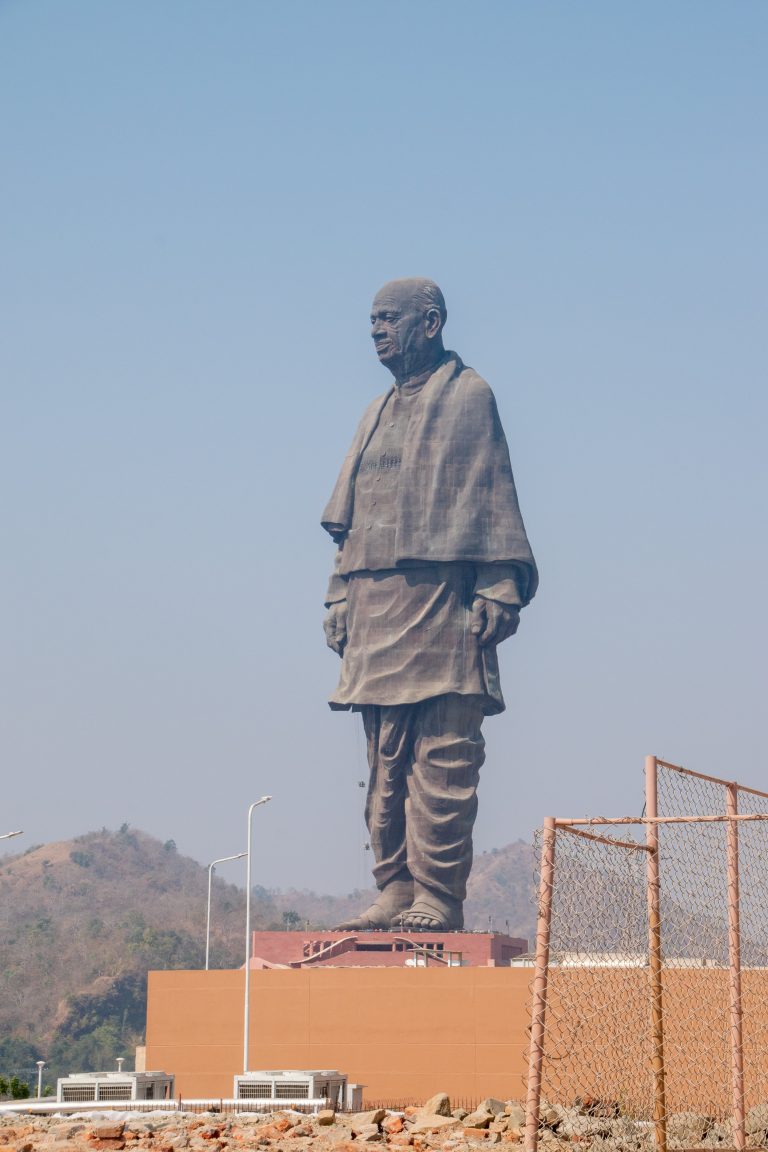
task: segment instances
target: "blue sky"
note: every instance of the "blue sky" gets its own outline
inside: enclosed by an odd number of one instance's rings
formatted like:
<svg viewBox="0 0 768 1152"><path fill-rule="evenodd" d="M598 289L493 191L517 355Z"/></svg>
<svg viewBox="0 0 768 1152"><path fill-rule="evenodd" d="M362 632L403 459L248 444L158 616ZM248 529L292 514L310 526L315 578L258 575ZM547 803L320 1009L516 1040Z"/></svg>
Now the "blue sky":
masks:
<svg viewBox="0 0 768 1152"><path fill-rule="evenodd" d="M129 821L205 862L244 848L247 804L269 791L276 800L258 813L258 882L346 891L368 879L361 811L365 756L359 719L327 710L337 667L321 636L322 598L333 549L317 522L362 408L389 384L367 336L370 297L390 277L417 274L436 278L448 299L447 343L492 383L507 432L524 516L541 571L541 591L500 655L508 712L487 722L477 850L528 837L545 815L626 814L642 807L642 759L647 752L768 790L766 724L766 417L768 10L763 3L697 3L347 2L0 0L2 522L0 732L6 788L2 824L26 829L21 847Z"/></svg>

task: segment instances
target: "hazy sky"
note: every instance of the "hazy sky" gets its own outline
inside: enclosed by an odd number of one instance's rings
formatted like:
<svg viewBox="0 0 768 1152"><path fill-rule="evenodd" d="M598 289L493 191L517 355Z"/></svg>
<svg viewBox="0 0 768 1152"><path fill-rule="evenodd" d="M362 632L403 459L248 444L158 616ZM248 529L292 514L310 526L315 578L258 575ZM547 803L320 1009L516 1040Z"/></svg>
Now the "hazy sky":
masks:
<svg viewBox="0 0 768 1152"><path fill-rule="evenodd" d="M488 721L476 845L481 850L529 835L544 816L639 812L646 752L768 789L766 480L768 6L762 0L622 3L315 0L0 0L1 627L2 826L26 829L14 849L124 822L169 839L202 862L244 849L247 804L267 792L276 799L256 814L255 882L344 891L367 881L362 808L365 761L360 718L327 709L338 660L324 645L321 604L334 549L318 520L363 407L389 384L368 337L369 300L385 279L416 274L435 277L449 302L446 342L492 383L507 432L524 516L541 572L541 590L501 657L508 712Z"/></svg>

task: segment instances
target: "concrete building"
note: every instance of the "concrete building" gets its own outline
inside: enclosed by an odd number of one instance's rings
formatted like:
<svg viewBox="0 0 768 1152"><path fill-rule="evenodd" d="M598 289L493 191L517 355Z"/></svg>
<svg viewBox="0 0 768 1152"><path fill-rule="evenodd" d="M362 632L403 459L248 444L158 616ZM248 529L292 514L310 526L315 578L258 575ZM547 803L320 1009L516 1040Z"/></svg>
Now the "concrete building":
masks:
<svg viewBox="0 0 768 1152"><path fill-rule="evenodd" d="M516 957L527 953L528 941L500 933L444 932L411 934L394 931L349 932L337 931L319 931L312 935L291 931L254 931L252 935L252 968L286 967L290 968L329 967L509 967Z"/></svg>

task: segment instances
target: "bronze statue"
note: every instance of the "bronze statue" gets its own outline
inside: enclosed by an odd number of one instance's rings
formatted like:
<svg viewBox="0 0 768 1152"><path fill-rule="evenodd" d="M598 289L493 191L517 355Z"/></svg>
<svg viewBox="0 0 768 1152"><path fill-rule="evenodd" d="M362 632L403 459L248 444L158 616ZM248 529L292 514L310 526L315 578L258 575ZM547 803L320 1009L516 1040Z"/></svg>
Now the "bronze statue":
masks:
<svg viewBox="0 0 768 1152"><path fill-rule="evenodd" d="M476 787L484 758L483 717L504 710L495 647L517 630L520 610L535 594L538 576L518 506L507 445L492 392L482 378L442 345L447 312L442 292L432 280L415 278L389 282L376 294L371 313L371 333L379 359L394 376L394 386L366 410L321 522L339 546L326 600L325 631L328 645L342 657L340 682L329 706L361 711L366 734L370 777L366 809L378 896L373 905L340 928L356 930L397 927L412 931L462 928L466 884L472 864L472 830L477 810Z"/></svg>

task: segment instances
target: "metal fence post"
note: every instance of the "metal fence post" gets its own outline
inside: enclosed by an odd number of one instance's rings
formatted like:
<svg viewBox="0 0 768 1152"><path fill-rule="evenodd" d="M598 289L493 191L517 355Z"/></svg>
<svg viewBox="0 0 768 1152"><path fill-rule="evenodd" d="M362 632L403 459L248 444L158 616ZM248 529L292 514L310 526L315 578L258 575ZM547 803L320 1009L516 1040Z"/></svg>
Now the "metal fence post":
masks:
<svg viewBox="0 0 768 1152"><path fill-rule="evenodd" d="M659 1152L667 1152L665 1079L663 1025L662 954L660 898L659 834L656 819L658 815L657 761L655 756L647 756L645 762L646 808L646 843L649 850L647 857L649 966L651 1001L652 1047L652 1062L654 1078L654 1120L656 1145Z"/></svg>
<svg viewBox="0 0 768 1152"><path fill-rule="evenodd" d="M547 995L553 884L554 876L556 829L554 817L547 817L544 822L540 875L536 944L536 962L533 989L526 1110L525 1152L537 1152L539 1119Z"/></svg>
<svg viewBox="0 0 768 1152"><path fill-rule="evenodd" d="M740 951L739 837L738 822L735 818L738 813L738 784L730 783L726 790L728 820L727 829L728 883L728 925L731 1058L733 1102L733 1136L735 1148L740 1152L746 1147L743 1057L741 968Z"/></svg>

